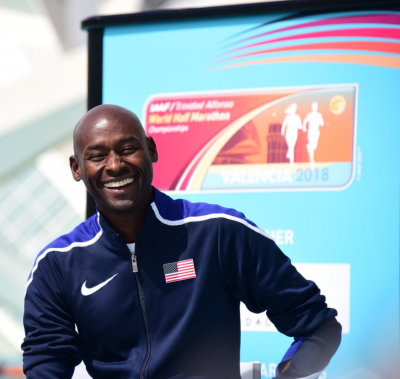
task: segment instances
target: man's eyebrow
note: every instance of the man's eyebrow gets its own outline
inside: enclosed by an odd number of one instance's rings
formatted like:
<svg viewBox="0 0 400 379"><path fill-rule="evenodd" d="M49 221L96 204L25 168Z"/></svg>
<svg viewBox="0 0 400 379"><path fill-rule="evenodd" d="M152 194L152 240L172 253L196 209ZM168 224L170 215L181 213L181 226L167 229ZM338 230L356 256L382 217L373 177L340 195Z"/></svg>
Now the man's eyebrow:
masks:
<svg viewBox="0 0 400 379"><path fill-rule="evenodd" d="M140 142L140 140L139 139L134 137L135 136L129 136L127 137L122 139L118 141L118 144L122 144L128 142L135 141ZM100 145L90 145L84 150L99 150L104 148L104 146Z"/></svg>
<svg viewBox="0 0 400 379"><path fill-rule="evenodd" d="M88 146L85 150L99 150L103 148L103 146L99 145L92 145Z"/></svg>
<svg viewBox="0 0 400 379"><path fill-rule="evenodd" d="M124 138L118 141L118 143L124 143L133 141L137 141L140 142L140 140L139 139L134 137L135 136L131 136Z"/></svg>

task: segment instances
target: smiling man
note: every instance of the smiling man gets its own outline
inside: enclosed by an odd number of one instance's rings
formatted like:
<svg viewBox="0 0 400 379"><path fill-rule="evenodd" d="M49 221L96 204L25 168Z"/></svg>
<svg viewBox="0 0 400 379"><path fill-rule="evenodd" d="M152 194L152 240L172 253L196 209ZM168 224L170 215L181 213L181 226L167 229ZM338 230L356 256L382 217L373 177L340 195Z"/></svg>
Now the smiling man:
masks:
<svg viewBox="0 0 400 379"><path fill-rule="evenodd" d="M24 319L26 336L22 347L24 351L24 371L28 379L71 378L75 367L83 359L90 375L94 378L187 379L239 379L240 325L240 300L251 310L258 313L265 311L279 331L296 339L278 366L277 378L317 378L328 363L340 344L341 328L335 317L337 311L328 308L317 286L300 275L270 237L238 211L208 204L174 200L152 187L153 165L159 159L153 138L146 136L138 118L130 111L114 105L103 105L90 110L76 126L74 133L74 154L70 159L71 170L75 181L82 180L97 203L98 213L67 234L56 239L39 253L27 283Z"/></svg>

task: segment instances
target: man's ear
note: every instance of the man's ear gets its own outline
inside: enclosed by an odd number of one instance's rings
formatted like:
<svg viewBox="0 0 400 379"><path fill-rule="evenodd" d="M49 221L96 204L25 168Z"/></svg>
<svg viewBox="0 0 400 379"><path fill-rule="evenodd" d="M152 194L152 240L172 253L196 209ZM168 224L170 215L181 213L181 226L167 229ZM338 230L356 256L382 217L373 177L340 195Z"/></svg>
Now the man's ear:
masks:
<svg viewBox="0 0 400 379"><path fill-rule="evenodd" d="M153 163L156 163L158 160L158 154L155 142L151 136L147 137L149 153Z"/></svg>
<svg viewBox="0 0 400 379"><path fill-rule="evenodd" d="M70 167L74 180L78 182L82 179L82 176L78 160L76 156L75 155L71 155L69 159L70 163Z"/></svg>

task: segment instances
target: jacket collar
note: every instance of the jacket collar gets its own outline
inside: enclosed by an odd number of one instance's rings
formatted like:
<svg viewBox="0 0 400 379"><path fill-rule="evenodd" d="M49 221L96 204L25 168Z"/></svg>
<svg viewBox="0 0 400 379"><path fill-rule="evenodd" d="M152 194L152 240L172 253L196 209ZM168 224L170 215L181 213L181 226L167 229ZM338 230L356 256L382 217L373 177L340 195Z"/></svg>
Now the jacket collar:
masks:
<svg viewBox="0 0 400 379"><path fill-rule="evenodd" d="M161 192L153 186L154 194L154 198L152 203L147 207L145 215L145 220L143 228L138 232L141 233L146 230L149 223L155 216L153 211L152 204L154 204L160 209L167 208L168 210L169 204L169 197ZM104 234L108 236L111 236L115 238L120 236L112 227L108 221L100 212L96 205L96 212L98 215L99 224L102 229Z"/></svg>

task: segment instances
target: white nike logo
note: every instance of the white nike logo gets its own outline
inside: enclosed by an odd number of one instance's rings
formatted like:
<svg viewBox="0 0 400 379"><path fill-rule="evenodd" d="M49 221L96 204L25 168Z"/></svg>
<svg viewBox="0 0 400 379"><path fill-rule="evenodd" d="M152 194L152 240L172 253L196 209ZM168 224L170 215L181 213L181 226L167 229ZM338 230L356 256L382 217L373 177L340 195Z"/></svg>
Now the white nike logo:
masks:
<svg viewBox="0 0 400 379"><path fill-rule="evenodd" d="M86 280L83 284L81 288L81 292L83 296L88 296L94 293L103 287L111 281L117 274L115 274L115 275L103 282L96 286L91 288L87 288L86 285Z"/></svg>

